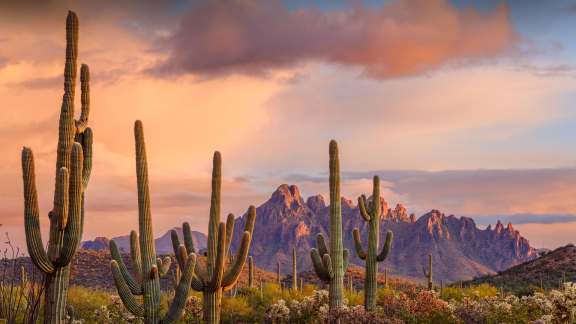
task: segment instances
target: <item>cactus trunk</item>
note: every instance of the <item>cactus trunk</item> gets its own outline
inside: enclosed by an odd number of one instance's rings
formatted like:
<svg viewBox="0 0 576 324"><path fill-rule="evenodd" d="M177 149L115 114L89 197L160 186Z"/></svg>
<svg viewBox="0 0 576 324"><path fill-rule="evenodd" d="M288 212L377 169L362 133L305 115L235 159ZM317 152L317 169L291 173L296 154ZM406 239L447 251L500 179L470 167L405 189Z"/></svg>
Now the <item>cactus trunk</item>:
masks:
<svg viewBox="0 0 576 324"><path fill-rule="evenodd" d="M344 271L343 259L342 224L341 205L340 182L340 172L338 150L337 144L334 140L330 145L329 153L330 157L329 164L330 174L329 178L330 196L330 257L333 269L333 276L329 291L330 300L329 302L330 308L337 308L343 306L343 281Z"/></svg>
<svg viewBox="0 0 576 324"><path fill-rule="evenodd" d="M69 276L70 270L69 266L65 266L56 269L52 275L46 277L45 282L47 289L45 293L44 316L44 323L65 323L66 319L66 303L69 280Z"/></svg>
<svg viewBox="0 0 576 324"><path fill-rule="evenodd" d="M208 323L220 323L221 305L222 293L222 289L218 289L213 292L203 292L203 308L204 320Z"/></svg>
<svg viewBox="0 0 576 324"><path fill-rule="evenodd" d="M315 272L322 281L329 284L329 303L330 309L335 309L343 306L344 276L347 267L348 259L348 250L343 249L342 234L342 224L341 205L339 164L338 147L336 142L332 140L329 146L329 167L330 173L329 178L330 200L330 250L327 249L322 234L317 234L317 248L311 249L311 257Z"/></svg>

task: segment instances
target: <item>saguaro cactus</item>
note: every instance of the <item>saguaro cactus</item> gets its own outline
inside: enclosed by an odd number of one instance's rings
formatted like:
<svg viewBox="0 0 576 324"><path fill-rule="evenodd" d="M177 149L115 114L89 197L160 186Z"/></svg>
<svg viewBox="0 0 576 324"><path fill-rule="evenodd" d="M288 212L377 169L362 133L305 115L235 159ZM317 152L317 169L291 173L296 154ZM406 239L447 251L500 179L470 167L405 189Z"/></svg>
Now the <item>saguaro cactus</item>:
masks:
<svg viewBox="0 0 576 324"><path fill-rule="evenodd" d="M368 246L367 251L363 250L359 231L356 227L353 231L356 253L360 259L365 260L366 275L364 288L365 298L365 310L370 311L375 310L376 304L377 278L378 268L378 262L383 262L390 252L393 235L391 231L387 231L386 241L379 255L378 250L380 231L380 218L383 212L380 201L380 180L378 176L373 176L373 187L372 200L368 203L365 195L358 197L358 204L361 216L369 224L368 237Z"/></svg>
<svg viewBox="0 0 576 324"><path fill-rule="evenodd" d="M253 288L254 284L254 271L253 258L254 257L250 256L248 258L248 268L249 272L248 281L248 286L249 288Z"/></svg>
<svg viewBox="0 0 576 324"><path fill-rule="evenodd" d="M215 151L213 161L212 186L209 227L208 225L207 258L206 269L201 269L198 262L196 266L195 273L192 279L192 288L203 293L203 320L210 324L220 322L221 299L223 292L231 289L236 283L244 266L249 251L256 215L256 210L254 206L249 207L247 213L247 219L242 237L237 251L234 255L234 260L226 270L225 262L233 236L235 216L229 213L226 223L220 222L221 188L221 154ZM183 227L185 250L194 251L194 247L189 224L184 222ZM180 246L177 233L173 230L171 234L173 247ZM183 268L184 264L177 257L179 266Z"/></svg>
<svg viewBox="0 0 576 324"><path fill-rule="evenodd" d="M298 290L297 273L297 256L296 249L297 248L293 247L292 252L292 291L296 292Z"/></svg>
<svg viewBox="0 0 576 324"><path fill-rule="evenodd" d="M111 268L114 280L120 297L127 309L136 316L143 317L146 324L152 324L161 323L166 324L176 322L181 316L185 306L193 275L197 256L193 253L187 254L185 247L181 245L178 250L178 258L185 264L177 286L174 298L165 317L160 314L160 277L168 274L171 263L171 258L167 257L163 260L156 257L153 235L150 205L150 199L146 153L144 140L143 127L140 121L135 122L136 161L138 196L139 224L139 235L133 230L130 235L131 255L135 271L135 278L130 274L114 241L110 241L110 248L112 257ZM139 303L137 296L142 296L143 304Z"/></svg>
<svg viewBox="0 0 576 324"><path fill-rule="evenodd" d="M66 305L71 261L81 240L84 220L84 193L89 181L92 164L92 130L87 126L89 114L89 67L83 64L80 71L81 91L81 114L78 120L74 120L74 105L77 68L78 36L78 19L75 13L69 11L66 23L66 60L64 74L64 93L60 113L57 152L55 190L53 208L48 214L50 221L50 228L47 252L44 248L41 236L33 153L30 148L24 147L22 151L22 161L24 192L25 230L28 252L35 265L45 274L44 323L65 323Z"/></svg>
<svg viewBox="0 0 576 324"><path fill-rule="evenodd" d="M343 277L348 264L348 250L343 248L342 235L342 223L341 206L340 183L339 164L338 147L336 141L332 140L329 146L329 167L330 173L329 177L330 199L330 250L328 251L323 235L320 232L317 236L317 248L312 248L311 255L313 266L318 277L323 281L329 285L329 307L332 309L341 307L343 302Z"/></svg>
<svg viewBox="0 0 576 324"><path fill-rule="evenodd" d="M427 284L428 290L433 290L433 281L432 262L432 256L433 255L429 254L428 259L428 271L426 270L424 266L422 266L423 273L424 275L427 279Z"/></svg>

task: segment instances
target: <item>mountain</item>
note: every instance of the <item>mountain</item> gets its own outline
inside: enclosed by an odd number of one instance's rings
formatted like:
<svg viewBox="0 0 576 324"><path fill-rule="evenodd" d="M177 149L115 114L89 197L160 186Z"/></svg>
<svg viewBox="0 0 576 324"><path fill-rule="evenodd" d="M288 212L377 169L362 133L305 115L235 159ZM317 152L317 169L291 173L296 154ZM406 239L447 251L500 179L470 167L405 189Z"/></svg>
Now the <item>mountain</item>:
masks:
<svg viewBox="0 0 576 324"><path fill-rule="evenodd" d="M576 247L570 244L551 251L543 252L541 256L535 259L514 266L495 275L478 277L463 284L475 284L488 283L497 287L501 287L508 291L519 292L527 292L539 288L549 289L554 288L558 288L562 282L576 282Z"/></svg>
<svg viewBox="0 0 576 324"><path fill-rule="evenodd" d="M532 259L537 256L536 250L509 223L506 227L499 221L494 228L479 229L472 218L448 216L437 210L433 210L416 219L415 214L409 214L404 206L400 204L391 209L382 198L381 235L380 242L384 242L386 231L391 229L394 233L393 249L387 260L379 265L381 272L386 266L393 275L422 279L422 265L426 265L428 253L433 255L434 280L454 281L493 273ZM268 201L257 208L257 216L251 250L255 263L263 269L275 270L277 262L281 262L281 271L287 273L291 270L291 248L296 246L299 271L311 270L310 249L315 246L316 233L322 233L329 240L329 207L323 197L319 195L308 197L305 201L297 186L282 184L271 196ZM342 205L344 245L351 251L351 264L364 265L354 251L352 231L356 226L360 229L363 238L367 239L367 225L361 217L357 206L350 200L342 197ZM237 246L246 221L246 214L236 220L233 247Z"/></svg>
<svg viewBox="0 0 576 324"><path fill-rule="evenodd" d="M159 254L172 254L173 252L170 230L160 237L155 239L156 252ZM94 250L107 250L109 241L107 238L99 237L94 240L82 242L81 246L83 249ZM198 250L206 248L207 242L207 235L197 231L192 231L192 238L195 246ZM130 253L130 235L112 238L117 244L120 250L126 253ZM183 236L181 227L172 228L177 231L180 241L183 242Z"/></svg>

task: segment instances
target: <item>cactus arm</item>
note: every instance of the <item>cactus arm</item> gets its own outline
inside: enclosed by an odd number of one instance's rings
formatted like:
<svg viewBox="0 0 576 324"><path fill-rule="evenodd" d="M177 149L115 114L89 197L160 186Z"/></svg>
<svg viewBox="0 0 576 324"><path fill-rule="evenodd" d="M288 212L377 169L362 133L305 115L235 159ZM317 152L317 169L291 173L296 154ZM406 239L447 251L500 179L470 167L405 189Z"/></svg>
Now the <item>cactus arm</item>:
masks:
<svg viewBox="0 0 576 324"><path fill-rule="evenodd" d="M141 284L142 280L142 262L140 252L140 247L138 235L133 229L130 234L130 249L131 257L133 264L134 268L134 272L136 275L136 281Z"/></svg>
<svg viewBox="0 0 576 324"><path fill-rule="evenodd" d="M224 276L222 283L224 290L232 288L237 281L243 268L247 258L249 252L252 235L256 218L256 208L253 206L249 206L247 213L247 220L245 226L245 230L243 234L241 239L240 244L236 252L233 262L229 266Z"/></svg>
<svg viewBox="0 0 576 324"><path fill-rule="evenodd" d="M111 266L112 272L116 287L118 291L120 297L124 305L130 312L136 316L140 317L144 316L144 309L142 305L140 305L132 293L128 285L124 279L124 276L121 271L116 260L111 260Z"/></svg>
<svg viewBox="0 0 576 324"><path fill-rule="evenodd" d="M157 265L159 272L160 277L161 277L165 276L168 272L170 268L171 264L172 261L170 257L165 257L164 259L158 258L157 259Z"/></svg>
<svg viewBox="0 0 576 324"><path fill-rule="evenodd" d="M36 184L35 179L34 160L32 151L28 148L24 147L22 151L22 162L24 189L25 230L27 247L30 256L35 265L43 272L48 274L53 273L55 269L44 248L40 228L39 211Z"/></svg>
<svg viewBox="0 0 576 324"><path fill-rule="evenodd" d="M391 249L393 238L393 233L392 231L388 231L386 236L386 240L384 245L380 253L377 257L377 261L380 262L384 261L387 257Z"/></svg>
<svg viewBox="0 0 576 324"><path fill-rule="evenodd" d="M366 252L363 249L359 231L356 227L353 231L354 244L356 252L358 256L361 260L365 260L367 256Z"/></svg>
<svg viewBox="0 0 576 324"><path fill-rule="evenodd" d="M226 253L225 249L226 239L226 225L221 222L218 227L218 239L217 243L216 256L213 269L212 277L208 285L211 289L217 289L221 286L224 275L225 259Z"/></svg>
<svg viewBox="0 0 576 324"><path fill-rule="evenodd" d="M199 277L194 274L192 279L191 282L191 288L196 291L201 292L203 291L205 286L203 282Z"/></svg>
<svg viewBox="0 0 576 324"><path fill-rule="evenodd" d="M235 284L239 277L246 261L249 251L251 240L251 235L248 231L244 231L241 241L233 262L228 268L223 280L222 285L225 290L227 290Z"/></svg>
<svg viewBox="0 0 576 324"><path fill-rule="evenodd" d="M182 230L183 230L184 243L188 253L196 253L194 243L192 238L190 226L188 222L184 222Z"/></svg>
<svg viewBox="0 0 576 324"><path fill-rule="evenodd" d="M231 213L227 215L226 228L226 232L225 249L226 253L230 250L230 246L232 241L234 230L235 220L235 216Z"/></svg>
<svg viewBox="0 0 576 324"><path fill-rule="evenodd" d="M87 127L88 120L90 109L90 77L89 68L87 64L82 64L80 70L81 92L81 115L79 119L76 123L76 130L79 134L84 132Z"/></svg>
<svg viewBox="0 0 576 324"><path fill-rule="evenodd" d="M247 210L248 215L244 230L245 231L247 231L252 236L253 231L254 229L256 217L256 209L253 205L249 206L248 211Z"/></svg>
<svg viewBox="0 0 576 324"><path fill-rule="evenodd" d="M56 182L56 191L55 189L56 202L55 206L56 216L55 220L56 220L59 231L64 231L66 227L68 219L69 205L69 173L67 168L63 167L58 170Z"/></svg>
<svg viewBox="0 0 576 324"><path fill-rule="evenodd" d="M161 322L163 324L170 324L176 322L182 315L185 308L188 295L194 271L196 260L196 255L192 253L186 257L187 261L182 275L175 292L174 298L166 316Z"/></svg>
<svg viewBox="0 0 576 324"><path fill-rule="evenodd" d="M71 154L71 167L69 191L69 199L68 218L66 227L64 231L64 243L57 261L57 264L62 265L68 265L73 257L81 240L82 232L81 224L82 210L82 194L83 190L82 185L82 177L83 157L82 148L79 143L74 143Z"/></svg>
<svg viewBox="0 0 576 324"><path fill-rule="evenodd" d="M358 205L362 218L367 222L369 222L371 219L369 212L366 207L366 199L365 195L361 195L358 199Z"/></svg>
<svg viewBox="0 0 576 324"><path fill-rule="evenodd" d="M170 231L171 237L171 241L173 250L176 255L177 256L178 256L178 252L181 244L177 233L174 229ZM182 267L183 269L183 266Z"/></svg>
<svg viewBox="0 0 576 324"><path fill-rule="evenodd" d="M332 279L334 278L334 271L330 255L329 254L325 254L322 258L322 262L329 278Z"/></svg>
<svg viewBox="0 0 576 324"><path fill-rule="evenodd" d="M83 151L83 158L84 156L83 167L82 182L83 190L87 188L91 173L92 167L92 160L93 152L92 148L93 140L93 133L90 127L87 127L83 133L82 132L81 143Z"/></svg>
<svg viewBox="0 0 576 324"><path fill-rule="evenodd" d="M115 241L111 240L109 246L112 258L116 262L116 266L118 267L121 274L123 278L123 280L130 289L131 293L134 295L143 295L142 285L135 281L133 277L128 270L119 251Z"/></svg>
<svg viewBox="0 0 576 324"><path fill-rule="evenodd" d="M317 247L319 254L319 255L323 256L324 254L328 254L329 252L325 243L324 236L320 233L318 233L316 237L317 243Z"/></svg>
<svg viewBox="0 0 576 324"><path fill-rule="evenodd" d="M349 250L347 249L343 249L343 269L345 273L347 269L348 268L349 260Z"/></svg>
<svg viewBox="0 0 576 324"><path fill-rule="evenodd" d="M327 283L330 281L330 277L327 270L326 270L321 257L317 249L316 248L312 248L310 253L313 265L313 267L318 277L323 281Z"/></svg>

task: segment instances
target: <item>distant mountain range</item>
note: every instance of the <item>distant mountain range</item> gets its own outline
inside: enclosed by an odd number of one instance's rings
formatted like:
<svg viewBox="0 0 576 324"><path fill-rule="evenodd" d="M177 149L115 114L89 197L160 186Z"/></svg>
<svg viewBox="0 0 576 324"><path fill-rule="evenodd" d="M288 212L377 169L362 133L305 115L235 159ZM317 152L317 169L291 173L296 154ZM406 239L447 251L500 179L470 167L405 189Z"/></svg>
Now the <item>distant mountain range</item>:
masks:
<svg viewBox="0 0 576 324"><path fill-rule="evenodd" d="M169 254L173 253L170 230L160 237L155 239L156 252L159 254ZM83 242L80 248L92 250L108 250L109 239L104 237L98 237L93 240ZM207 235L197 231L192 231L192 238L196 248L198 249L202 249L206 248L207 242ZM119 249L126 253L130 253L130 235L111 238L116 242ZM175 227L181 242L183 242L182 227Z"/></svg>
<svg viewBox="0 0 576 324"><path fill-rule="evenodd" d="M394 234L393 249L387 260L379 265L381 272L386 266L393 275L411 278L422 278L421 266L427 263L428 253L433 255L434 280L455 281L494 273L537 257L537 252L529 243L510 223L506 227L499 221L494 228L479 229L472 218L448 216L437 210L433 210L416 219L415 214L409 214L403 205L399 204L392 208L382 199L381 241L383 243L387 230L392 230ZM257 217L251 251L257 266L275 272L277 262L281 262L281 271L287 274L290 270L292 247L296 247L299 271L311 270L310 249L315 246L315 235L322 232L329 240L329 209L322 196L318 195L303 199L297 186L284 184L271 194L270 199L257 208ZM356 205L350 199L342 198L343 230L345 248L351 249L351 264L362 265L362 261L356 257L353 245L352 230L358 227L363 237L367 238L367 225L363 220ZM168 232L156 240L157 253L172 253L170 234ZM246 214L236 220L233 248L238 244L246 219ZM107 245L106 238L82 243L84 248L94 248ZM206 235L194 231L194 239L197 246L203 249L206 245ZM125 251L129 251L129 236L113 238ZM182 229L176 228L180 234Z"/></svg>

